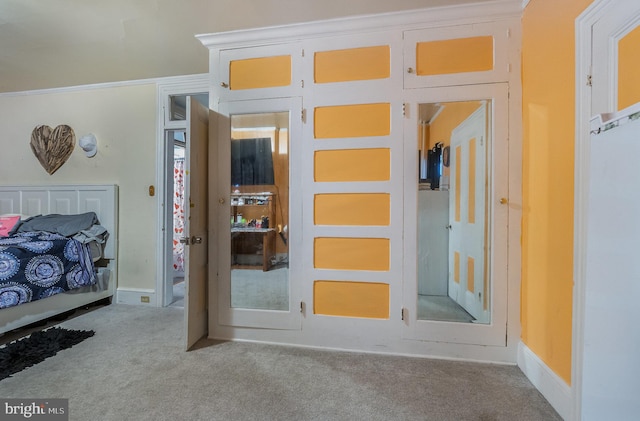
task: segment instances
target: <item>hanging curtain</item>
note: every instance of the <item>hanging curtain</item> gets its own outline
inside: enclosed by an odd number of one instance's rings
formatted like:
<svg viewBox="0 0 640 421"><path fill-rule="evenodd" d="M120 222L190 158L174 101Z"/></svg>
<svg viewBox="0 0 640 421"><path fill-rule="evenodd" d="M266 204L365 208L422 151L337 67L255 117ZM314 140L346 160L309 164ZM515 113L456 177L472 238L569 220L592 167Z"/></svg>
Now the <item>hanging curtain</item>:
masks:
<svg viewBox="0 0 640 421"><path fill-rule="evenodd" d="M180 243L180 239L184 234L184 158L176 158L174 161L174 187L173 210L173 266L175 271L184 271L184 244Z"/></svg>

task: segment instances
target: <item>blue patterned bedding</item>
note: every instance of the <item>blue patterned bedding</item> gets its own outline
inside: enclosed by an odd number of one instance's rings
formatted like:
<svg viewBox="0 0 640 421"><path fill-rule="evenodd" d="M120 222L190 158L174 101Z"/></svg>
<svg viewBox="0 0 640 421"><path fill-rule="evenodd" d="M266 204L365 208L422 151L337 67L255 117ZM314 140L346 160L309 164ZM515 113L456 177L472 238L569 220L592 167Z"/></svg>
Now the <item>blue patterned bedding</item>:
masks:
<svg viewBox="0 0 640 421"><path fill-rule="evenodd" d="M93 261L87 244L83 244L74 239L53 233L45 232L23 232L7 237L0 237L0 309L10 307L44 298L67 291L96 283Z"/></svg>

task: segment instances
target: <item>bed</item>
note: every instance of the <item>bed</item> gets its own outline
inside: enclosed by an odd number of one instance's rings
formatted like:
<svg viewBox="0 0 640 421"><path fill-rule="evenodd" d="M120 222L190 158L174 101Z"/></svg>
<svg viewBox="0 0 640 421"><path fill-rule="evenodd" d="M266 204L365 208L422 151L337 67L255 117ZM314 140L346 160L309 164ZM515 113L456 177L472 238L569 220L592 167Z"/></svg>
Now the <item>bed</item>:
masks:
<svg viewBox="0 0 640 421"><path fill-rule="evenodd" d="M118 190L116 185L66 185L62 186L0 186L0 215L20 216L21 223L12 229L11 236L0 237L0 252L9 253L12 260L4 260L5 267L0 285L16 289L7 295L0 311L0 334L103 300L112 298L117 284L117 200ZM26 296L19 300L20 294L25 295L16 278L24 277L30 274L31 282L31 301L18 304L11 301L28 301ZM62 281L48 276L52 271L53 260L61 273ZM78 229L78 217L84 224L86 218L91 218L90 229ZM54 228L41 231L42 223L47 223ZM43 247L47 249L46 258L42 251ZM22 273L16 273L18 265ZM20 258L26 259L21 265Z"/></svg>

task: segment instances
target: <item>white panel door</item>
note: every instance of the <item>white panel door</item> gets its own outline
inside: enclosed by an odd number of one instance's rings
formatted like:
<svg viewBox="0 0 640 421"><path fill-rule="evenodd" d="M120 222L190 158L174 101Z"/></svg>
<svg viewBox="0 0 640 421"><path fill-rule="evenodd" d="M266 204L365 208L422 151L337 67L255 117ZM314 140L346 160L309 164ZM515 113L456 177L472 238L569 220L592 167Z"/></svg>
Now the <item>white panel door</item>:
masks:
<svg viewBox="0 0 640 421"><path fill-rule="evenodd" d="M487 322L490 314L483 308L485 285L485 214L486 148L487 144L486 125L486 104L483 103L476 111L452 131L450 152L451 158L451 192L449 199L449 296L459 304L479 322Z"/></svg>
<svg viewBox="0 0 640 421"><path fill-rule="evenodd" d="M187 152L184 175L185 185L185 236L183 240L185 244L184 258L185 264L185 306L184 310L185 336L185 347L188 351L199 339L207 335L207 282L208 278L207 269L207 225L208 203L208 144L209 110L191 97L187 97L187 114L188 118L186 136L186 148Z"/></svg>

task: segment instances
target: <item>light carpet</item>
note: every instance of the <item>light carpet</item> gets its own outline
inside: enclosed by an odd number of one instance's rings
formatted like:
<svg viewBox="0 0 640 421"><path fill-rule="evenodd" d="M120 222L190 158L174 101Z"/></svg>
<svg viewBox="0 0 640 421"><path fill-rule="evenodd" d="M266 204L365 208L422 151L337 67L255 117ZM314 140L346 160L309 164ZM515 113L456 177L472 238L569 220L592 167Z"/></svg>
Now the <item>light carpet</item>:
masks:
<svg viewBox="0 0 640 421"><path fill-rule="evenodd" d="M252 343L203 341L191 352L183 352L183 311L175 308L155 308L112 304L87 313L60 324L67 329L94 329L95 336L40 363L0 382L0 396L7 398L69 398L70 420L207 420L422 420L468 420L549 421L561 419L548 403L515 366L508 366L346 352L329 351Z"/></svg>

